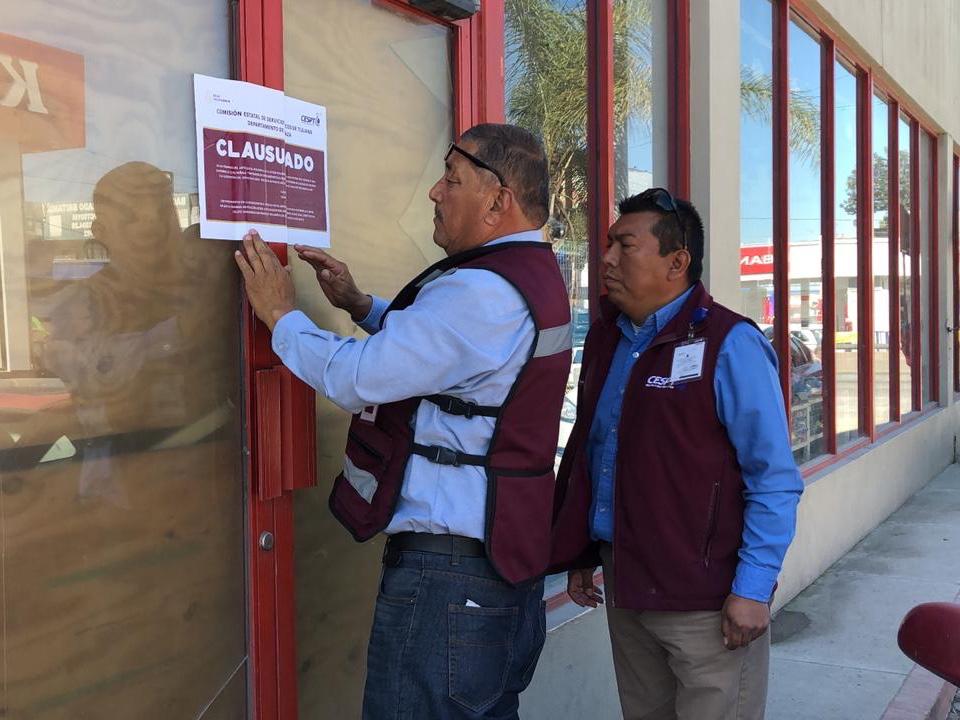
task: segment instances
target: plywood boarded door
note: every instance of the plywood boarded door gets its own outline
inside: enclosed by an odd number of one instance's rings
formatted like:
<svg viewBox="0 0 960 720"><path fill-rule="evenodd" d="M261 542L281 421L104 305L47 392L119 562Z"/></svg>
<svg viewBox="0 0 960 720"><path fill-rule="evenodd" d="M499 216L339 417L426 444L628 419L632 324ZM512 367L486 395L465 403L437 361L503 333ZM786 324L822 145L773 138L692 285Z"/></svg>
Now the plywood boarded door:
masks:
<svg viewBox="0 0 960 720"><path fill-rule="evenodd" d="M230 28L227 2L104 3L93 0L21 0L0 6L0 239L4 341L0 389L0 639L2 646L0 716L72 720L76 718L241 718L247 716L248 658L245 561L246 489L243 455L240 294L230 244L199 239L191 73L230 77Z"/></svg>

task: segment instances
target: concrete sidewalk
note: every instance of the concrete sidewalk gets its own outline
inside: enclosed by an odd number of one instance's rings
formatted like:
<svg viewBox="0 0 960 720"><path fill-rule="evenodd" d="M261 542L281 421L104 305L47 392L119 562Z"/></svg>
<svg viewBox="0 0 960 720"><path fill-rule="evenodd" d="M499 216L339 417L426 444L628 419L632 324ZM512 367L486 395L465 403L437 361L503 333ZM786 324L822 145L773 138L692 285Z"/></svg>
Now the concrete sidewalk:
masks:
<svg viewBox="0 0 960 720"><path fill-rule="evenodd" d="M897 696L897 714L888 714L886 718L925 718L930 707L909 692L918 684L932 687L931 676L923 671L912 674L910 683L904 684L915 665L899 651L895 637L904 614L916 604L929 601L953 601L960 593L960 466L954 464L921 490L777 614L773 624L773 645L767 719L772 720L879 720Z"/></svg>

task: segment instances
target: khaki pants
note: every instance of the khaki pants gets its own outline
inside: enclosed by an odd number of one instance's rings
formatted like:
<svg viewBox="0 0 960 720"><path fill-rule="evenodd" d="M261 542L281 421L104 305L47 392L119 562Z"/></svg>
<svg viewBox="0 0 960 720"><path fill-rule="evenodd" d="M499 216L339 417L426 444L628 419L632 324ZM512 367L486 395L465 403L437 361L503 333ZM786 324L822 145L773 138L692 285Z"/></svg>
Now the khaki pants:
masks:
<svg viewBox="0 0 960 720"><path fill-rule="evenodd" d="M763 720L766 701L770 644L770 630L745 648L729 651L722 644L720 611L696 612L639 611L613 608L608 603L614 597L612 555L609 545L605 544L600 551L604 567L608 622L617 681L624 720Z"/></svg>

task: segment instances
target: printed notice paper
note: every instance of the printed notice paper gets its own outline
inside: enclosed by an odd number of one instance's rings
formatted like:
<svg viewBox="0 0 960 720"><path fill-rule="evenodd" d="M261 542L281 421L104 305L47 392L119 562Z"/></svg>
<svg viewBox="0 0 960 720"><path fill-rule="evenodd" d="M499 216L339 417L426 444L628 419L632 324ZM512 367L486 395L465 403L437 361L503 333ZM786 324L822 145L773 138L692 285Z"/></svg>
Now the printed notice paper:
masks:
<svg viewBox="0 0 960 720"><path fill-rule="evenodd" d="M201 221L201 236L210 239L240 240L248 229L255 228L266 241L324 247L330 246L327 180L327 140L325 107L286 97L282 91L248 83L194 75Z"/></svg>

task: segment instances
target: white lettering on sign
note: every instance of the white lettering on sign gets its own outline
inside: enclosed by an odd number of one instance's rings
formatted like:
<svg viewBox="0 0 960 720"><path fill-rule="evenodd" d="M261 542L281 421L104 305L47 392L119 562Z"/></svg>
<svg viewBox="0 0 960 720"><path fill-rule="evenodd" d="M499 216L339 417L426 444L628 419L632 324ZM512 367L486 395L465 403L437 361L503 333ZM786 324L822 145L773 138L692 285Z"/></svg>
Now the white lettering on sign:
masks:
<svg viewBox="0 0 960 720"><path fill-rule="evenodd" d="M756 265L773 265L774 259L772 252L767 254L744 255L740 261L741 266L746 266L748 267Z"/></svg>
<svg viewBox="0 0 960 720"><path fill-rule="evenodd" d="M312 172L315 166L314 159L310 156L306 156L290 152L283 148L262 143L246 141L243 146L242 150L238 152L235 148L232 140L221 138L216 143L216 153L222 157L254 159L271 163L279 164L292 169L304 169L308 172Z"/></svg>
<svg viewBox="0 0 960 720"><path fill-rule="evenodd" d="M42 114L49 114L48 108L44 105L37 75L38 67L37 63L15 58L9 55L0 54L0 66L6 71L10 78L11 84L6 93L0 100L0 106L11 107L18 107L27 96L27 104L26 109L31 112ZM20 70L17 70L15 63L19 63Z"/></svg>

